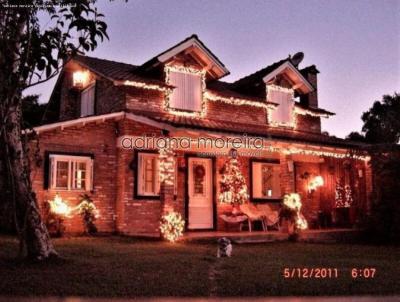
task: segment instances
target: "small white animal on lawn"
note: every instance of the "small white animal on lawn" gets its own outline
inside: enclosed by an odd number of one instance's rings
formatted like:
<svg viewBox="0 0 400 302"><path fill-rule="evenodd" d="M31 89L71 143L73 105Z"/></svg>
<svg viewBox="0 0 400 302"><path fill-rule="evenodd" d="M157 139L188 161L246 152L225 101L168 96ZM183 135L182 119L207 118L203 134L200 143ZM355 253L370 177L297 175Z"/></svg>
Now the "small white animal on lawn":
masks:
<svg viewBox="0 0 400 302"><path fill-rule="evenodd" d="M218 241L217 258L224 257L231 257L232 251L232 246L231 242L228 238L225 237L218 239Z"/></svg>

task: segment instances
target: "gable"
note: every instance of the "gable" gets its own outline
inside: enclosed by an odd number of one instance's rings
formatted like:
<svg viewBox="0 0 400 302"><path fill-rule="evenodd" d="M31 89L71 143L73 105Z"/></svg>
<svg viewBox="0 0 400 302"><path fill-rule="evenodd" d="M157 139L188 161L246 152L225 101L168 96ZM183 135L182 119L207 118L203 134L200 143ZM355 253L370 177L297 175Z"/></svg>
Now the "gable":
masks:
<svg viewBox="0 0 400 302"><path fill-rule="evenodd" d="M301 93L306 94L314 91L314 88L309 82L298 70L290 61L286 61L286 62L282 64L277 68L272 71L262 78L266 84L271 83L280 75L284 76L294 90L300 91Z"/></svg>
<svg viewBox="0 0 400 302"><path fill-rule="evenodd" d="M187 60L196 62L196 64L200 65L202 69L206 70L208 78L218 79L229 74L229 70L225 66L199 39L196 34L184 40L167 50L161 53L152 59L143 64L140 68L148 70L155 67L161 64L166 64L178 57L182 58L182 56L185 56Z"/></svg>

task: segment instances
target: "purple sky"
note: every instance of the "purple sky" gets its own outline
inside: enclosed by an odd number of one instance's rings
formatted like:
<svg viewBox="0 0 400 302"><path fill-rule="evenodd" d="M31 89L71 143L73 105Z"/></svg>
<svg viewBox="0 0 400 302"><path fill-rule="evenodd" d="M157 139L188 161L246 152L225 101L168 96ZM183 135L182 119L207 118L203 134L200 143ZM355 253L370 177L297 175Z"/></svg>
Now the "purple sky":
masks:
<svg viewBox="0 0 400 302"><path fill-rule="evenodd" d="M232 73L224 81L233 81L298 51L306 53L300 68L315 63L319 71L319 106L338 114L328 120L323 119L323 129L334 135L343 137L353 130L360 131L362 123L360 119L361 114L371 106L374 100L381 99L382 94L392 94L396 91L400 92L400 1L267 1L201 0L169 1L130 0L127 4L122 0L114 2L100 1L99 10L105 14L109 29L110 40L100 45L96 51L87 55L135 64L140 64L188 36L194 33L214 52ZM54 84L54 80L31 89L28 93L40 93L42 101L47 101Z"/></svg>

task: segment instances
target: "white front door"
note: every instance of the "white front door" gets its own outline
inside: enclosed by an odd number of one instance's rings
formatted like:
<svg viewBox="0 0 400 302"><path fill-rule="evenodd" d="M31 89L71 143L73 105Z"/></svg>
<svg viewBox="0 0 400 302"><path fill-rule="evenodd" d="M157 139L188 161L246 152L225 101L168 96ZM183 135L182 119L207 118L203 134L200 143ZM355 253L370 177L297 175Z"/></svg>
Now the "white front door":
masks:
<svg viewBox="0 0 400 302"><path fill-rule="evenodd" d="M188 164L188 191L189 195L188 208L188 229L213 229L213 205L212 160L209 158L197 158L189 157Z"/></svg>

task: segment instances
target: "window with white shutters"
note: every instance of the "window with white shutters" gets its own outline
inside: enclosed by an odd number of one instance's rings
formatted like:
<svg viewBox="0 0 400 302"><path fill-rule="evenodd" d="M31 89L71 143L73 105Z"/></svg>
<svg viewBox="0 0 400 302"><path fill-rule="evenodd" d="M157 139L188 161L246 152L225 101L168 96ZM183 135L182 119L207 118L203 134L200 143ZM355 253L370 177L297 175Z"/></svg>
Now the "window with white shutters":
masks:
<svg viewBox="0 0 400 302"><path fill-rule="evenodd" d="M267 85L267 101L272 102L278 104L278 107L271 111L270 118L273 120L269 121L272 124L286 126L293 126L293 115L294 105L293 92L292 90L272 85Z"/></svg>
<svg viewBox="0 0 400 302"><path fill-rule="evenodd" d="M81 92L81 112L80 116L82 117L87 116L94 115L95 92L95 84L93 84Z"/></svg>
<svg viewBox="0 0 400 302"><path fill-rule="evenodd" d="M175 109L187 111L201 111L202 99L202 80L201 75L192 74L188 73L178 72L171 71L169 77L169 84L176 87L174 88L170 98L170 107Z"/></svg>

